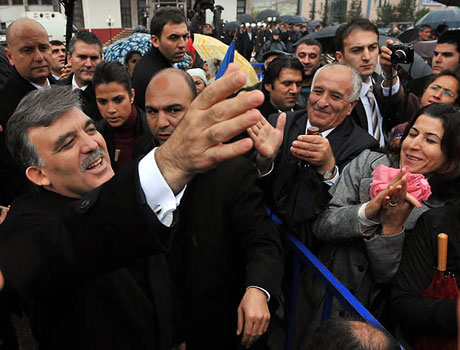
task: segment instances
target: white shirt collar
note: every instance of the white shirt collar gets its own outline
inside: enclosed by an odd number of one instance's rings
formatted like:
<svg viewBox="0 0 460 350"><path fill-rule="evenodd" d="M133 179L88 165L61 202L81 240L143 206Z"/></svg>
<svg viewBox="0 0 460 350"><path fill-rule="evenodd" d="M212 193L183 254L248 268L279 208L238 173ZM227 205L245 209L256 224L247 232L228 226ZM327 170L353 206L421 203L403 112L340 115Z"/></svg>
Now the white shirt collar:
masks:
<svg viewBox="0 0 460 350"><path fill-rule="evenodd" d="M326 138L335 128L334 126L333 128L331 128L322 132L320 132L320 134L321 136ZM305 133L306 135L307 130L311 125L309 120L307 118L307 121Z"/></svg>
<svg viewBox="0 0 460 350"><path fill-rule="evenodd" d="M48 79L48 77L46 80L47 84L46 86L42 86L34 83L30 81L28 82L31 84L37 89L46 89L51 87L50 83Z"/></svg>
<svg viewBox="0 0 460 350"><path fill-rule="evenodd" d="M78 89L82 90L83 92L88 86L89 85L82 86L84 87L79 87L75 79L75 75L73 75L72 80L72 88L73 90Z"/></svg>

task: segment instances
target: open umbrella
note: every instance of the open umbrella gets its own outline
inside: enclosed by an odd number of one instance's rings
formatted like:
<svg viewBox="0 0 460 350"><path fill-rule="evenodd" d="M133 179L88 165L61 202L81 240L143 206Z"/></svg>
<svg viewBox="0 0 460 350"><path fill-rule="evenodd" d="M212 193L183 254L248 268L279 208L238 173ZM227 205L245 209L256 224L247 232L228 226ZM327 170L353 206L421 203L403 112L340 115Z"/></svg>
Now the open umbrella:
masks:
<svg viewBox="0 0 460 350"><path fill-rule="evenodd" d="M199 54L202 59L205 60L212 58L215 58L222 61L226 54L229 46L214 38L206 35L194 34L194 40L193 45L196 50ZM254 69L250 63L241 55L237 52L235 52L234 61L246 75L247 79L246 86L250 86L254 85L258 82L258 78L256 73Z"/></svg>
<svg viewBox="0 0 460 350"><path fill-rule="evenodd" d="M398 40L402 41L400 42L408 43L412 42L418 39L419 38L418 34L419 30L418 28L409 28L397 36Z"/></svg>
<svg viewBox="0 0 460 350"><path fill-rule="evenodd" d="M460 7L460 0L435 0L435 1L443 4L447 6L456 6Z"/></svg>
<svg viewBox="0 0 460 350"><path fill-rule="evenodd" d="M252 15L248 14L241 14L237 16L237 21L241 22L242 23L257 23L257 21Z"/></svg>
<svg viewBox="0 0 460 350"><path fill-rule="evenodd" d="M278 17L277 16L277 20L279 20L281 22L288 23L292 20L293 16L289 15L282 15Z"/></svg>
<svg viewBox="0 0 460 350"><path fill-rule="evenodd" d="M107 47L104 51L104 61L112 61L116 60L120 62L120 63L124 63L124 58L128 52L138 50L143 55L150 50L151 46L151 38L150 34L142 33L133 33L130 37L124 38L119 40Z"/></svg>
<svg viewBox="0 0 460 350"><path fill-rule="evenodd" d="M281 15L276 10L268 9L262 11L258 14L257 19L260 21L268 20L270 17L274 22L273 18L277 18Z"/></svg>
<svg viewBox="0 0 460 350"><path fill-rule="evenodd" d="M223 30L226 31L237 31L241 25L241 22L237 21L232 21L234 22L229 22L224 25Z"/></svg>
<svg viewBox="0 0 460 350"><path fill-rule="evenodd" d="M297 24L308 23L308 19L305 18L305 17L297 15L293 16L290 16L290 17L286 22L290 24Z"/></svg>
<svg viewBox="0 0 460 350"><path fill-rule="evenodd" d="M448 236L444 233L440 233L438 236L438 266L434 273L433 279L430 285L422 294L423 298L431 299L435 298L440 299L444 299L457 300L460 294L457 283L456 278L447 273L447 256ZM417 338L416 349L419 350L440 349L445 350L457 349L457 337L437 337L424 335Z"/></svg>
<svg viewBox="0 0 460 350"><path fill-rule="evenodd" d="M441 24L445 24L449 26L449 28L460 28L460 8L456 7L452 7L450 8L446 8L434 11L431 11L424 16L418 21L416 22L415 26L419 27L422 25L429 25L435 29Z"/></svg>

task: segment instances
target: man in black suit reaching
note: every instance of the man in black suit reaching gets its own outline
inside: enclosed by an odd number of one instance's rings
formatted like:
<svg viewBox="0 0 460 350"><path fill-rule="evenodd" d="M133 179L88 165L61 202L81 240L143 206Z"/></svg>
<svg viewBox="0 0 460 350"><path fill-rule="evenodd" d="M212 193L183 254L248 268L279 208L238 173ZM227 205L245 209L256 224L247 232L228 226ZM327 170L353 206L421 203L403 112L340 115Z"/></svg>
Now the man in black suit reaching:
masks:
<svg viewBox="0 0 460 350"><path fill-rule="evenodd" d="M276 304L279 295L283 266L279 238L274 225L266 215L261 192L256 185L257 172L246 158L241 157L221 164L210 172L196 176L188 185L179 210L179 222L170 258L174 279L176 283L182 312L180 325L182 329L177 338L185 343L187 350L238 349L238 343L258 349L265 349L265 339L258 340L268 329L270 318L269 306ZM196 94L195 87L190 76L183 71L171 68L163 70L153 77L146 90L146 117L153 136L144 137L142 150L146 151L165 142L173 135Z"/></svg>

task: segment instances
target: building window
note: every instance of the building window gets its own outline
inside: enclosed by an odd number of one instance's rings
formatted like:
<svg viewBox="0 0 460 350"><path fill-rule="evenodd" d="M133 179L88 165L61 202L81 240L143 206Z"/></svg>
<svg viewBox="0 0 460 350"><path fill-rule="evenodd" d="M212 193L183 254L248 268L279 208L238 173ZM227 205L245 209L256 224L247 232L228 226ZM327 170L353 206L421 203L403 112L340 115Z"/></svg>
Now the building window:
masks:
<svg viewBox="0 0 460 350"><path fill-rule="evenodd" d="M39 5L39 1L37 0L28 0L28 5Z"/></svg>
<svg viewBox="0 0 460 350"><path fill-rule="evenodd" d="M237 14L242 14L246 13L246 0L237 0Z"/></svg>
<svg viewBox="0 0 460 350"><path fill-rule="evenodd" d="M73 24L76 28L81 29L79 28L84 28L84 22L83 11L82 0L76 0L75 2L74 13L74 17Z"/></svg>
<svg viewBox="0 0 460 350"><path fill-rule="evenodd" d="M125 28L130 28L132 27L131 14L131 1L129 0L120 0L121 21L121 26Z"/></svg>
<svg viewBox="0 0 460 350"><path fill-rule="evenodd" d="M23 0L13 0L12 4L15 5L24 5L23 2Z"/></svg>
<svg viewBox="0 0 460 350"><path fill-rule="evenodd" d="M53 1L51 0L42 0L42 4L45 5L53 5Z"/></svg>
<svg viewBox="0 0 460 350"><path fill-rule="evenodd" d="M7 0L0 0L0 5L9 5L9 1Z"/></svg>

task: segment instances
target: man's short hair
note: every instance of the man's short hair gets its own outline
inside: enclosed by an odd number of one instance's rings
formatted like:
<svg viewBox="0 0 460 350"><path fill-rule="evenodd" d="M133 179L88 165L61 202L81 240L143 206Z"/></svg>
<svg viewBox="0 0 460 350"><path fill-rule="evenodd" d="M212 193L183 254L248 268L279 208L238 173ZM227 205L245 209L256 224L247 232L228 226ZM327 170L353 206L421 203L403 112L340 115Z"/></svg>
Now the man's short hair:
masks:
<svg viewBox="0 0 460 350"><path fill-rule="evenodd" d="M366 322L340 318L335 318L324 321L313 335L308 350L331 350L335 349L348 350L398 350L400 347L396 340L385 330L380 329Z"/></svg>
<svg viewBox="0 0 460 350"><path fill-rule="evenodd" d="M28 132L30 128L50 126L54 121L65 113L73 108L81 109L81 102L78 95L72 91L70 86L53 85L47 89L38 89L31 92L24 97L7 123L6 132L6 141L9 152L14 155L19 165L25 168L34 165L44 165L36 147L29 139Z"/></svg>
<svg viewBox="0 0 460 350"><path fill-rule="evenodd" d="M364 18L359 18L361 19L352 20L347 23L342 25L337 29L335 39L334 39L336 51L343 52L343 43L346 38L351 34L351 32L357 29L365 31L371 31L376 33L379 38L379 34L378 27L374 23L369 20Z"/></svg>
<svg viewBox="0 0 460 350"><path fill-rule="evenodd" d="M69 43L68 52L72 55L75 49L75 44L77 41L81 41L88 45L98 45L100 50L100 54L102 57L102 49L103 45L100 39L94 33L84 30L83 30L74 34Z"/></svg>
<svg viewBox="0 0 460 350"><path fill-rule="evenodd" d="M262 81L262 85L269 84L274 88L274 83L279 77L282 69L287 68L297 70L302 73L302 80L305 80L305 73L302 64L296 57L288 56L277 56L274 60L270 62L265 73L264 77Z"/></svg>
<svg viewBox="0 0 460 350"><path fill-rule="evenodd" d="M359 71L350 65L345 63L333 62L322 67L317 70L312 80L311 88L313 89L315 85L317 76L324 70L328 69L333 66L344 66L350 69L351 71L352 76L353 90L349 98L349 102L353 102L354 100L358 99L361 91L362 85L362 79L360 74Z"/></svg>
<svg viewBox="0 0 460 350"><path fill-rule="evenodd" d="M65 45L62 41L58 40L51 40L50 43L50 45L59 46L63 45L63 46Z"/></svg>
<svg viewBox="0 0 460 350"><path fill-rule="evenodd" d="M318 40L311 38L304 38L297 42L295 47L297 51L297 49L298 47L303 44L307 46L318 46L320 50L320 55L323 51L322 45Z"/></svg>
<svg viewBox="0 0 460 350"><path fill-rule="evenodd" d="M151 20L150 27L150 34L155 35L160 39L164 26L169 23L177 24L186 23L186 19L184 15L183 11L176 7L171 7L163 7L156 11Z"/></svg>
<svg viewBox="0 0 460 350"><path fill-rule="evenodd" d="M163 75L178 74L182 77L183 77L189 87L192 94L192 100L193 100L198 96L195 84L191 76L185 71L180 69L174 68L166 68L155 73L153 77L151 79L149 84L157 77Z"/></svg>
<svg viewBox="0 0 460 350"><path fill-rule="evenodd" d="M430 25L426 24L424 24L420 26L419 31L419 32L423 32L426 28L427 30L427 28L432 29Z"/></svg>
<svg viewBox="0 0 460 350"><path fill-rule="evenodd" d="M455 46L456 47L456 51L460 53L460 30L451 30L447 31L438 38L437 44L450 44Z"/></svg>

